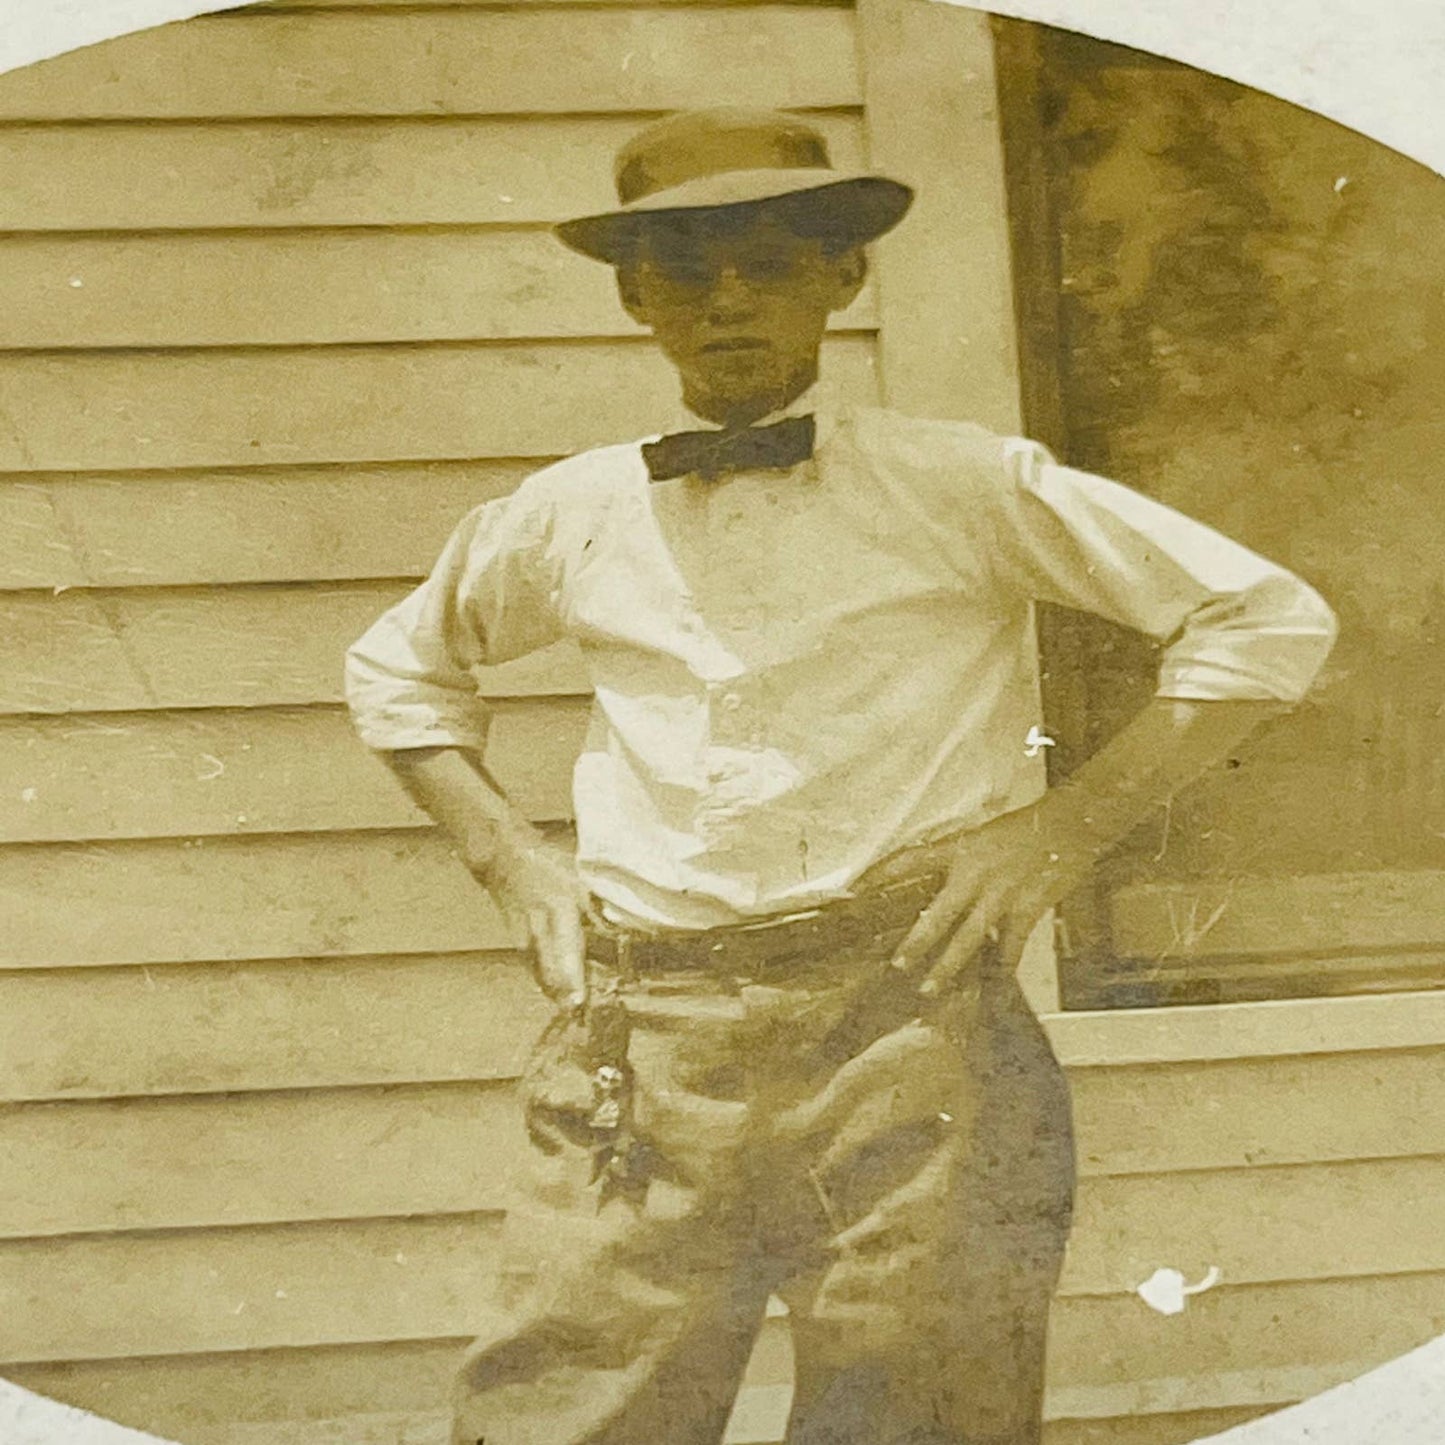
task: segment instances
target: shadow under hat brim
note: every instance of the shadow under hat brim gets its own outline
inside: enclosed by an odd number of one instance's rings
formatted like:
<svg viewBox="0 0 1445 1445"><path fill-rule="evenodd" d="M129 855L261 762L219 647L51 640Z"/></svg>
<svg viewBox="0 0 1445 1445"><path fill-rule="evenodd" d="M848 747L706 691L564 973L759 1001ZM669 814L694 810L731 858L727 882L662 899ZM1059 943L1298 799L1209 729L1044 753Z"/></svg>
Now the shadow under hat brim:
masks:
<svg viewBox="0 0 1445 1445"><path fill-rule="evenodd" d="M798 233L847 245L864 245L898 224L914 199L911 187L884 177L816 169L768 170L722 172L658 192L614 211L562 222L553 231L565 245L591 258L614 264L630 255L638 239L647 232L709 211L751 209L768 214Z"/></svg>

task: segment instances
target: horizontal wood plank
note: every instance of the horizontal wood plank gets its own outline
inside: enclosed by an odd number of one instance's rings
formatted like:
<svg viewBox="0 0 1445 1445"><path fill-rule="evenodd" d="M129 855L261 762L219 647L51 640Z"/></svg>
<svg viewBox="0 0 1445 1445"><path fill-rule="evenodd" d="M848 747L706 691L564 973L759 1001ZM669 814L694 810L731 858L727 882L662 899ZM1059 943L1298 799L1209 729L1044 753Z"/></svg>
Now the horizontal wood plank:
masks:
<svg viewBox="0 0 1445 1445"><path fill-rule="evenodd" d="M0 1244L0 1267L15 1303L0 1320L0 1360L21 1362L426 1339L472 1334L488 1322L490 1283L495 1279L497 1215L485 1214L217 1230L27 1240ZM1051 1334L1052 1388L1063 1391L1124 1387L1143 1393L1141 1382L1167 1379L1176 1398L1199 1398L1216 1376L1302 1368L1350 1372L1363 1360L1383 1360L1421 1343L1445 1329L1445 1274L1428 1274L1216 1288L1193 1299L1183 1315L1162 1318L1133 1296L1065 1297L1055 1307Z"/></svg>
<svg viewBox="0 0 1445 1445"><path fill-rule="evenodd" d="M550 1011L522 957L505 954L451 955L237 963L197 963L83 970L25 970L0 973L0 1101L48 1100L479 1080L512 1077L521 1067L528 1045Z"/></svg>
<svg viewBox="0 0 1445 1445"><path fill-rule="evenodd" d="M206 962L83 970L26 970L0 975L0 1099L44 1099L234 1089L276 1089L493 1077L507 1072L517 1060L506 1017L527 1018L533 987L501 954L225 963ZM1391 1026L1374 1031L1366 1009L1353 1045L1343 1034L1279 1035L1272 1052L1262 1037L1253 1049L1221 1050L1217 1059L1289 1059L1295 1055L1380 1051L1377 1070L1402 1069L1412 1077L1428 1079L1432 1048L1419 1059L1393 1057L1392 1049L1421 1050L1426 1038L1408 1039ZM1071 1014L1046 1020L1055 1049L1081 1089L1090 1088L1085 1071L1102 1073L1101 1098L1108 1098L1108 1073L1115 1070L1132 1100L1150 1085L1125 1034L1112 1061L1096 1047L1080 1052ZM1418 995L1395 999L1336 1001L1331 1003L1411 1005ZM327 1026L328 1010L342 1010L355 1027ZM1207 1062L1209 1056L1181 1049L1178 1062ZM223 1010L234 1026L218 1033L211 1023ZM433 1035L423 1022L430 1016L446 1029Z"/></svg>
<svg viewBox="0 0 1445 1445"><path fill-rule="evenodd" d="M132 1359L92 1359L8 1365L4 1376L26 1388L90 1409L135 1428L143 1428L195 1445L224 1445L227 1431L243 1426L284 1428L309 1420L382 1413L414 1415L444 1407L466 1340L459 1338L329 1347L183 1354Z"/></svg>
<svg viewBox="0 0 1445 1445"><path fill-rule="evenodd" d="M527 1148L510 1087L494 1082L13 1105L0 1114L0 1154L7 1166L0 1188L0 1235L7 1238L506 1209ZM1197 1280L1216 1266L1231 1286L1445 1270L1445 1159L1437 1157L1128 1177L1090 1174L1081 1185L1078 1220L1060 1292L1065 1296L1128 1295L1164 1263ZM516 1056L545 1010L531 1002L515 1024L519 1042L505 1051ZM1192 1119L1180 1112L1172 1123L1186 1131Z"/></svg>
<svg viewBox="0 0 1445 1445"><path fill-rule="evenodd" d="M1183 1376L1162 1376L1120 1383L1070 1385L1050 1392L1057 1418L1104 1422L1124 1413L1156 1419L1208 1409L1251 1408L1257 1415L1317 1396L1401 1357L1380 1355L1371 1342L1361 1341L1360 1353L1350 1357L1253 1369L1223 1369L1209 1374L1195 1370Z"/></svg>
<svg viewBox="0 0 1445 1445"><path fill-rule="evenodd" d="M416 1414L350 1417L333 1420L223 1427L219 1433L191 1437L197 1445L398 1445L448 1445L451 1415L444 1410ZM1043 1445L1187 1445L1259 1416L1262 1408L1244 1408L1091 1421L1046 1421L1042 1437ZM723 1438L725 1445L783 1445L792 1392L784 1386L744 1386L738 1395L733 1416Z"/></svg>
<svg viewBox="0 0 1445 1445"><path fill-rule="evenodd" d="M1445 1048L1375 1052L1083 1070L1072 1075L1075 1111L1080 1126L1080 1164L1082 1171L1118 1174L1445 1154Z"/></svg>
<svg viewBox="0 0 1445 1445"><path fill-rule="evenodd" d="M447 1445L450 1431L450 1413L442 1409L425 1412L344 1417L330 1420L235 1425L188 1438L196 1445L399 1445ZM1101 1421L1046 1421L1042 1445L1186 1445L1263 1413L1258 1407ZM738 1395L722 1445L782 1445L793 1393L787 1386L750 1386L745 1383Z"/></svg>
<svg viewBox="0 0 1445 1445"><path fill-rule="evenodd" d="M445 1408L460 1342L426 1341L387 1345L157 1358L144 1403L125 1393L111 1400L138 1425L196 1445L431 1445L446 1445L451 1412ZM743 1379L723 1445L751 1445L779 1438L773 1428L791 1397L791 1384L758 1384L757 1379L773 1373L770 1354L791 1355L785 1335L766 1328ZM60 1380L62 1391L126 1388L127 1361L89 1362L73 1366L19 1366L20 1373ZM375 1399L379 1386L395 1388L393 1376L404 1363L411 1366L399 1402L420 1402L421 1408L357 1410L359 1401ZM221 1397L227 1403L197 1414L195 1394L176 1416L169 1397L180 1380L206 1381L205 1400ZM230 1403L236 1379L248 1366L266 1371L268 1386L280 1376L287 1389L262 1388ZM318 1400L341 1400L346 1414L317 1415ZM163 1427L155 1417L159 1407L177 1422ZM363 1361L374 1367L363 1377L357 1367ZM168 1391L162 1406L156 1377ZM303 1375L296 1370L297 1360L308 1366ZM781 1339L782 1352L771 1348Z"/></svg>
<svg viewBox="0 0 1445 1445"><path fill-rule="evenodd" d="M1115 951L1125 956L1158 958L1357 951L1445 944L1445 871L1344 873L1273 878L1248 877L1193 883L1140 885L1122 890L1111 900Z"/></svg>
<svg viewBox="0 0 1445 1445"><path fill-rule="evenodd" d="M1445 1270L1445 1156L1405 1160L1373 1160L1278 1168L1251 1168L1141 1176L1088 1177L1081 1184L1073 1239L1060 1290L1067 1295L1126 1294L1164 1265L1182 1271L1190 1283L1204 1278L1212 1265L1233 1286L1304 1280ZM1175 1123L1187 1131L1192 1116L1180 1115ZM1350 1100L1335 1098L1337 1109L1351 1108Z"/></svg>
<svg viewBox="0 0 1445 1445"><path fill-rule="evenodd" d="M0 389L6 397L6 428L0 432L0 469L14 472L416 460L565 454L688 424L674 371L645 340L586 343L394 346L173 352L11 353L0 356ZM871 338L847 334L825 343L826 390L855 401L876 402L878 394Z"/></svg>
<svg viewBox="0 0 1445 1445"><path fill-rule="evenodd" d="M512 1194L511 1177L526 1148L510 1084L488 1083L233 1096L223 1094L104 1102L19 1105L0 1111L0 1156L6 1164L0 1188L0 1238L67 1234L420 1215L504 1209Z"/></svg>
<svg viewBox="0 0 1445 1445"><path fill-rule="evenodd" d="M1131 1417L1106 1417L1094 1420L1059 1419L1045 1423L1042 1445L1193 1445L1265 1413L1269 1407L1245 1406L1239 1407Z"/></svg>
<svg viewBox="0 0 1445 1445"><path fill-rule="evenodd" d="M130 594L77 589L57 597L31 593L0 597L0 614L12 643L0 665L0 705L9 713L79 712L142 708L338 702L341 698L344 651L382 611L407 593L409 583L286 589L198 589ZM76 730L106 726L101 720L77 720Z"/></svg>
<svg viewBox="0 0 1445 1445"><path fill-rule="evenodd" d="M410 231L320 230L206 234L162 233L140 236L0 236L0 348L65 348L331 344L405 341L603 337L641 334L618 301L613 271L567 249L546 231L497 229ZM872 288L834 322L834 326L857 330L877 320Z"/></svg>
<svg viewBox="0 0 1445 1445"><path fill-rule="evenodd" d="M6 1372L16 1383L196 1445L319 1445L360 1445L364 1438L339 1424L387 1420L393 1428L384 1445L433 1445L426 1433L442 1416L465 1341L447 1339L384 1344L15 1365ZM1358 1371L1337 1365L1333 1369L1265 1371L1251 1379L1196 1385L1196 1394L1225 1394L1233 1385L1245 1399L1241 1404L1169 1413L1150 1411L1142 1389L1052 1390L1046 1404L1045 1445L1179 1445L1334 1384ZM1120 1414L1097 1413L1090 1417L1066 1413L1079 1403L1102 1408L1111 1398ZM760 1400L761 1409L749 1413L779 1419L774 1400ZM1121 1411L1140 1404L1142 1413L1125 1418ZM754 1397L777 1386L753 1385ZM308 1441L305 1430L316 1427L318 1439Z"/></svg>
<svg viewBox="0 0 1445 1445"><path fill-rule="evenodd" d="M1363 1354L1311 1363L1202 1373L1197 1371L1182 1377L1154 1377L1128 1385L1076 1386L1057 1390L1051 1397L1059 1403L1061 1417L1104 1421L1121 1413L1160 1417L1198 1410L1253 1407L1256 1414L1266 1415L1285 1407L1312 1400L1309 1410L1292 1416L1287 1423L1294 1428L1327 1423L1341 1398L1318 1398L1373 1374L1376 1388L1389 1388L1379 1375L1387 1371L1415 1380L1427 1378L1425 1354L1439 1357L1440 1339L1434 1336L1394 1354L1378 1354L1374 1342L1362 1342ZM1250 1436L1253 1445L1261 1438L1273 1442L1275 1435ZM1298 1440L1318 1439L1308 1428ZM1361 1437L1346 1435L1339 1438L1350 1441ZM1417 1433L1407 1428L1406 1439ZM1286 1422L1271 1420L1271 1427ZM1421 1397L1409 1396L1417 1404Z"/></svg>
<svg viewBox="0 0 1445 1445"><path fill-rule="evenodd" d="M716 104L841 108L861 101L852 16L843 9L761 4L750 8L635 10L623 7L577 12L536 9L414 11L396 14L355 12L200 18L125 35L0 76L0 120L151 119L643 112Z"/></svg>
<svg viewBox="0 0 1445 1445"><path fill-rule="evenodd" d="M1224 1379L1235 1398L1285 1372L1306 1374L1317 1384L1338 1383L1445 1333L1445 1275L1429 1274L1217 1288L1193 1297L1182 1314L1162 1317L1136 1298L1071 1298L1057 1302L1049 1335L1054 1387L1060 1392L1098 1392L1117 1410L1119 1390L1132 1391L1136 1409L1177 1410L1218 1402Z"/></svg>
<svg viewBox="0 0 1445 1445"><path fill-rule="evenodd" d="M342 701L344 652L381 613L416 585L410 581L257 588L120 591L78 590L57 596L33 593L0 594L0 623L11 642L0 661L0 714L102 712L172 708L284 706ZM559 645L503 666L479 670L479 691L486 697L577 692L590 687L576 648ZM103 718L71 719L76 730L111 727Z"/></svg>
<svg viewBox="0 0 1445 1445"><path fill-rule="evenodd" d="M614 153L646 117L336 120L235 122L226 124L114 122L77 126L37 124L0 128L0 171L7 179L0 197L0 231L109 230L447 224L538 225L615 206L611 180ZM847 169L863 163L863 136L857 115L832 112L819 117L836 165Z"/></svg>
<svg viewBox="0 0 1445 1445"><path fill-rule="evenodd" d="M344 709L267 709L111 715L103 722L91 717L0 719L0 843L421 827L430 821L408 798L389 771L356 737ZM586 698L494 706L488 726L487 763L515 803L535 822L570 819L572 766L580 749L590 710Z"/></svg>
<svg viewBox="0 0 1445 1445"><path fill-rule="evenodd" d="M7 1242L0 1245L0 1273L9 1299L0 1319L0 1362L55 1360L457 1336L476 1334L487 1324L489 1287L495 1278L498 1216L485 1214L410 1220L374 1220L250 1229Z"/></svg>
<svg viewBox="0 0 1445 1445"><path fill-rule="evenodd" d="M390 834L296 835L0 848L0 968L109 964L145 964L197 959L228 960L470 951L515 948L521 942L440 837L429 830Z"/></svg>
<svg viewBox="0 0 1445 1445"><path fill-rule="evenodd" d="M192 1438L196 1445L399 1445L449 1445L451 1418L449 1410L436 1409L418 1414L394 1414L344 1417L327 1421L277 1422L223 1427L217 1434ZM778 1398L778 1387L744 1387L739 1391L733 1422L726 1429L719 1445L764 1445L781 1441L788 1400ZM792 1390L781 1391L790 1399Z"/></svg>
<svg viewBox="0 0 1445 1445"><path fill-rule="evenodd" d="M212 839L199 846L166 841L0 849L0 925L4 966L18 969L160 963L189 959L232 960L448 952L506 947L515 942L481 893L436 838L423 833ZM1445 1050L1421 1050L1284 1059L1075 1071L1074 1081L1082 1167L1089 1173L1149 1173L1167 1170L1445 1153ZM423 1077L438 1068L431 1053L402 1041L377 1044L382 1051L405 1061L403 1077ZM264 1059L250 1085L266 1086Z"/></svg>
<svg viewBox="0 0 1445 1445"><path fill-rule="evenodd" d="M96 969L33 969L0 974L0 1099L47 1099L197 1091L275 1089L487 1078L507 1073L518 1059L506 1018L530 1019L533 986L504 955L463 955L187 963ZM1281 1031L1272 1042L1257 1031L1253 1049L1221 1050L1217 1059L1289 1060L1298 1054L1356 1054L1375 1050L1376 1072L1399 1070L1413 1088L1431 1085L1438 1050L1425 1048L1426 1030L1412 1040L1391 1026L1376 1027L1368 1015L1375 1004L1412 1006L1414 995L1397 999L1329 1001L1354 1006L1326 1032ZM1074 1017L1064 1013L1045 1021L1057 1052L1082 1092L1098 1072L1100 1102L1110 1100L1109 1078L1117 1079L1128 1103L1152 1086L1126 1035L1111 1062L1098 1038L1087 1051L1079 1050ZM1356 1087L1361 1060L1321 1067L1321 1077ZM1166 1080L1175 1063L1210 1061L1196 1050L1182 1050L1169 1069L1153 1071L1153 1081ZM1402 1140L1407 1154L1436 1148L1426 1130ZM1269 1068L1245 1074L1269 1091ZM341 1011L353 1026L328 1025L328 1011ZM211 1025L221 1011L234 1025L220 1032ZM1351 1016L1360 1022L1355 1040L1342 1031ZM1208 1070L1192 1078L1228 1077L1227 1072Z"/></svg>
<svg viewBox="0 0 1445 1445"><path fill-rule="evenodd" d="M1359 998L1300 998L1252 1003L1063 1013L1050 1016L1047 1023L1056 1053L1065 1066L1075 1069L1254 1058L1276 1058L1311 1054L1445 1046L1445 995L1434 991Z"/></svg>
<svg viewBox="0 0 1445 1445"><path fill-rule="evenodd" d="M0 590L128 587L421 577L432 567L451 528L473 507L509 493L543 461L455 462L417 464L329 466L102 474L39 474L0 478Z"/></svg>

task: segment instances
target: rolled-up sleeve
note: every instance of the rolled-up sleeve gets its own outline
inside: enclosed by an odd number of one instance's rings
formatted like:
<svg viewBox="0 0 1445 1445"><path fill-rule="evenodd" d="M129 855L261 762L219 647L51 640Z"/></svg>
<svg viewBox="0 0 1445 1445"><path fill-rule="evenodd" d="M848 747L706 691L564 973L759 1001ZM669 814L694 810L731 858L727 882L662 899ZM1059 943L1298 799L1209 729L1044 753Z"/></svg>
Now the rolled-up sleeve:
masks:
<svg viewBox="0 0 1445 1445"><path fill-rule="evenodd" d="M1164 645L1156 692L1159 697L1194 700L1302 700L1319 672L1335 640L1337 625L1333 610L1313 588L1295 575L1199 522L1115 482L1059 464L1037 443L1011 438L1003 446L1004 481L993 516L992 563L1002 584L1028 592L1034 599L1094 613L1148 635Z"/></svg>
<svg viewBox="0 0 1445 1445"><path fill-rule="evenodd" d="M364 743L377 751L444 745L480 749L486 741L487 713L479 695L475 668L500 663L549 645L559 637L555 588L545 518L509 497L478 506L456 526L427 579L383 615L347 650L344 667L345 695L353 724Z"/></svg>

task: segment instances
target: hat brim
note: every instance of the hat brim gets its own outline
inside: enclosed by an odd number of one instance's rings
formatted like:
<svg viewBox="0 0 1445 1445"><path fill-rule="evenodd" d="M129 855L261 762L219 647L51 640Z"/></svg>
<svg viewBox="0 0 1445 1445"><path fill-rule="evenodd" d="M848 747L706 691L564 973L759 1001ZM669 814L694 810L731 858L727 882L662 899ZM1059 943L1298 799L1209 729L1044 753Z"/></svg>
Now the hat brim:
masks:
<svg viewBox="0 0 1445 1445"><path fill-rule="evenodd" d="M553 231L568 247L592 258L614 264L631 253L638 238L649 230L677 223L678 219L712 211L751 208L775 215L789 230L849 246L865 244L890 230L903 218L913 199L913 190L900 182L874 175L815 169L772 169L718 173L660 191L616 210L563 222Z"/></svg>

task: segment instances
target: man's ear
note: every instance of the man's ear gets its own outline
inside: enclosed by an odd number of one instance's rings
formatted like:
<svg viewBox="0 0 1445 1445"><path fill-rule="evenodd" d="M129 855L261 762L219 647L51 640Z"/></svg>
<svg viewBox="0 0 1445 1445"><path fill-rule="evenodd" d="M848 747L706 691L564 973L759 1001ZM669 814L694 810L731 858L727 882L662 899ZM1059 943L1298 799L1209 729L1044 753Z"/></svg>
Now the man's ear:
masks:
<svg viewBox="0 0 1445 1445"><path fill-rule="evenodd" d="M833 310L844 310L857 298L866 280L867 274L867 257L862 247L855 247L834 257L833 262L837 279L837 287Z"/></svg>
<svg viewBox="0 0 1445 1445"><path fill-rule="evenodd" d="M642 300L638 272L635 265L624 264L616 267L615 276L619 297L624 308L632 319L642 325L647 326L648 322Z"/></svg>

